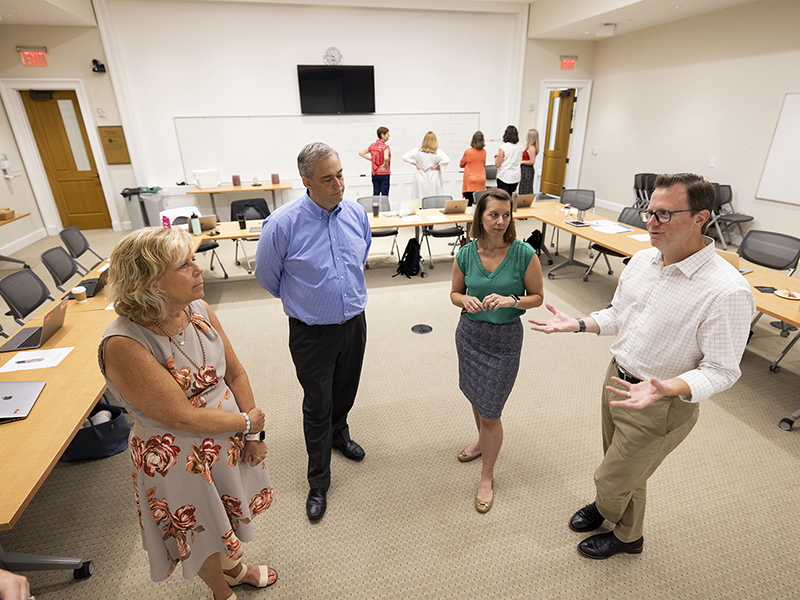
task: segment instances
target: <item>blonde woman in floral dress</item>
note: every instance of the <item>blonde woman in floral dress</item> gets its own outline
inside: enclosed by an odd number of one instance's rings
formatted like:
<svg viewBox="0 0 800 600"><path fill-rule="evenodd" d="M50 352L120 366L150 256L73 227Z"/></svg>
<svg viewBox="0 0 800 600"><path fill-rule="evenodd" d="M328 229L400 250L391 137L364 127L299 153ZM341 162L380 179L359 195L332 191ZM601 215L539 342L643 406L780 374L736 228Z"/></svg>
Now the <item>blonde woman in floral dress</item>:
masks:
<svg viewBox="0 0 800 600"><path fill-rule="evenodd" d="M165 580L181 562L184 579L198 575L212 590L215 600L236 600L232 587L244 583L261 588L273 584L278 574L267 566L246 566L241 560L244 543L256 536L252 520L272 504L274 493L264 459L268 450L263 440L264 414L256 405L249 380L217 318L203 299L202 269L195 263L189 234L179 229L152 228L136 231L119 242L111 256L106 293L120 316L107 328L99 349L100 367L112 392L125 403L135 421L130 438L132 480L144 545L149 555L152 580Z"/></svg>

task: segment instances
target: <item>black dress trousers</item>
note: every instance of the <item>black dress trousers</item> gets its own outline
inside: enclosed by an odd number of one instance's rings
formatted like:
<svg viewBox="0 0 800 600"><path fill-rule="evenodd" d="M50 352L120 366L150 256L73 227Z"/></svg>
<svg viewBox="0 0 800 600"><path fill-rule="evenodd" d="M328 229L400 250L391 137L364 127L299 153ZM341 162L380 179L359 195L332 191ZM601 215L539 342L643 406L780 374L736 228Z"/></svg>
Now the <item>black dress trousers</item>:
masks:
<svg viewBox="0 0 800 600"><path fill-rule="evenodd" d="M308 480L311 488L327 488L330 483L330 471L331 449L333 444L343 444L350 440L347 416L354 403L359 384L366 342L366 321L364 312L343 323L330 325L308 325L290 316L289 346L298 379L304 391L303 410L305 439L308 456Z"/></svg>

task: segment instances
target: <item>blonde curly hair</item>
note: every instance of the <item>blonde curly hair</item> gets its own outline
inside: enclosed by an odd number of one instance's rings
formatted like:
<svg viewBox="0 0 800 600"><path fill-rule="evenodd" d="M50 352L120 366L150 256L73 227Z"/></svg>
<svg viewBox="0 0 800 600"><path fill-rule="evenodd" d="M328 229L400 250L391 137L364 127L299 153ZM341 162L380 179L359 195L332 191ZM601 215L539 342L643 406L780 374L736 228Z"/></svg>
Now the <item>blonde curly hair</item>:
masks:
<svg viewBox="0 0 800 600"><path fill-rule="evenodd" d="M158 287L158 283L168 268L183 260L192 250L191 236L185 230L178 228L166 229L159 227L141 229L133 232L119 241L111 254L105 295L113 303L117 314L138 322L155 321L166 317L168 302L166 295Z"/></svg>

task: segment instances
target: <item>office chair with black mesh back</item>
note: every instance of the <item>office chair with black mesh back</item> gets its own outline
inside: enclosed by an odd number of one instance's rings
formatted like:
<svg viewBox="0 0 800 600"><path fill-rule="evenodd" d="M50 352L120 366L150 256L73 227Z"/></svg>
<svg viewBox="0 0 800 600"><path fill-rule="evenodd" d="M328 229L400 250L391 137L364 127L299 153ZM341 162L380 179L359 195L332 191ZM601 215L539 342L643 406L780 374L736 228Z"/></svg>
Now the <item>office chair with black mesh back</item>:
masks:
<svg viewBox="0 0 800 600"><path fill-rule="evenodd" d="M42 281L32 270L24 269L7 276L0 281L0 295L9 307L11 314L19 325L25 325L24 319L43 303L47 300L56 300Z"/></svg>
<svg viewBox="0 0 800 600"><path fill-rule="evenodd" d="M742 227L742 223L753 221L755 217L741 213L736 213L732 205L732 189L730 185L720 184L713 184L715 191L715 207L709 223L708 229L713 226L722 245L724 250L727 250L727 246L730 241L730 226L735 224L738 228L741 236L744 238L744 233Z"/></svg>
<svg viewBox="0 0 800 600"><path fill-rule="evenodd" d="M465 230L460 226L456 224L449 227L437 228L434 226L426 226L422 227L422 237L426 242L429 253L429 268L433 270L434 266L429 239L432 238L455 238L451 252L451 256L454 255L456 248L461 246L466 238ZM425 209L430 208L444 208L448 200L452 200L452 196L446 195L435 195L421 198L421 208Z"/></svg>
<svg viewBox="0 0 800 600"><path fill-rule="evenodd" d="M87 273L106 259L100 255L89 246L88 242L79 229L73 226L62 230L59 235L69 252L83 272L81 274L85 275ZM99 261L90 268L84 267L78 260L87 250L100 259Z"/></svg>
<svg viewBox="0 0 800 600"><path fill-rule="evenodd" d="M486 164L485 167L485 171L486 187L496 187L497 174L498 168L493 164ZM490 186L489 182L495 182Z"/></svg>
<svg viewBox="0 0 800 600"><path fill-rule="evenodd" d="M77 261L68 254L64 248L58 246L45 251L41 256L42 262L52 277L57 288L62 292L66 292L64 284L76 274L80 272L78 266Z"/></svg>
<svg viewBox="0 0 800 600"><path fill-rule="evenodd" d="M588 278L601 255L605 259L608 269L608 274L613 276L613 271L608 260L608 256L622 258L625 265L630 259L625 255L595 243L591 243L590 246L597 254L592 264L586 272L583 278L584 281L588 281ZM642 229L646 229L646 225L642 220L639 214L639 209L632 207L627 207L623 209L618 218L618 222Z"/></svg>
<svg viewBox="0 0 800 600"><path fill-rule="evenodd" d="M379 211L391 211L388 196L369 196L359 198L356 200L371 216L372 212L373 202L377 202L379 207ZM397 242L398 228L383 228L372 230L372 238L383 237L393 237L392 246L390 250L390 254L394 255L396 251L398 262L401 260L399 246ZM369 262L364 266L369 269Z"/></svg>
<svg viewBox="0 0 800 600"><path fill-rule="evenodd" d="M650 197L652 194L656 177L656 174L652 173L640 173L634 175L634 191L635 201L633 207L640 209L647 209L649 205Z"/></svg>
<svg viewBox="0 0 800 600"><path fill-rule="evenodd" d="M783 234L759 230L750 230L744 237L737 251L741 258L758 265L777 270L786 270L790 277L797 269L800 258L800 238ZM800 332L793 338L785 349L771 365L770 370L777 373L781 368L777 365L800 338ZM797 328L780 321L773 321L771 325L782 330L780 336L787 337ZM753 328L763 314L759 312L752 322L750 335L752 336Z"/></svg>
<svg viewBox="0 0 800 600"><path fill-rule="evenodd" d="M168 209L159 213L159 218L162 219L164 215L170 219L171 225L178 226L188 226L189 220L193 214L200 216L199 208L191 207L183 207ZM203 240L195 252L198 253L212 252L212 257L210 263L210 270L214 271L214 258L216 258L223 271L226 280L228 275L216 251L220 244L215 240Z"/></svg>
<svg viewBox="0 0 800 600"><path fill-rule="evenodd" d="M235 200L231 202L231 221L234 222L238 220L238 216L242 214L246 220L266 219L270 214L270 210L264 198L252 198L248 199ZM240 238L233 241L236 243L235 254L235 264L239 267L238 252L240 246L247 263L248 274L252 273L252 268L246 250L244 242L257 242L260 237L252 237L250 238Z"/></svg>
<svg viewBox="0 0 800 600"><path fill-rule="evenodd" d="M473 206L477 206L477 204L482 195L488 191L485 189L483 190L475 191L473 194Z"/></svg>
<svg viewBox="0 0 800 600"><path fill-rule="evenodd" d="M579 189L563 189L560 202L565 205L569 204L573 208L579 210L589 210L594 208L595 200L595 194L593 190ZM577 237L573 234L570 241L570 248L569 255L567 260L551 268L548 272L548 278L552 280L555 272L568 266L579 266L589 270L589 266L574 259L575 248ZM558 232L559 228L554 228Z"/></svg>

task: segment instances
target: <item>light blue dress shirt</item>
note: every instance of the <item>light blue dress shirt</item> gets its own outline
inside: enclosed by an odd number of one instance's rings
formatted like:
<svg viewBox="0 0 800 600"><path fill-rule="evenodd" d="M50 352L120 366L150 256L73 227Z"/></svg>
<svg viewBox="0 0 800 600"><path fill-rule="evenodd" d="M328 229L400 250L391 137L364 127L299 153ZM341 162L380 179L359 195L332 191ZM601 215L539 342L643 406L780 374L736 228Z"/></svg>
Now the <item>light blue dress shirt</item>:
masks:
<svg viewBox="0 0 800 600"><path fill-rule="evenodd" d="M285 314L309 325L337 324L348 320L364 311L367 300L366 284L363 270L371 243L371 233L366 212L359 204L344 198L331 213L317 205L306 192L302 197L280 207L264 221L255 259L255 276L263 288L282 300Z"/></svg>

